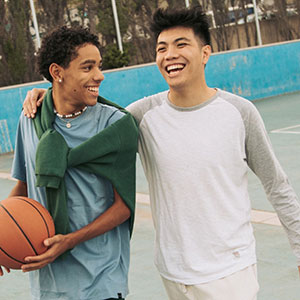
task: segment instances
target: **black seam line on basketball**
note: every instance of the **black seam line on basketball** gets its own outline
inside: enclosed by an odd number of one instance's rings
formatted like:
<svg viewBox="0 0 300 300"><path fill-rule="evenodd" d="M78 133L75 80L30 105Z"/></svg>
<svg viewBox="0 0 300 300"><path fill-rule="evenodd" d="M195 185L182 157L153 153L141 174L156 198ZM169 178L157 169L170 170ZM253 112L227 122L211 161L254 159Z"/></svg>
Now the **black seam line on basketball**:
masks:
<svg viewBox="0 0 300 300"><path fill-rule="evenodd" d="M38 209L30 202L25 199L17 197L19 198L17 199L24 201L28 204L32 206L40 215L46 227L48 237L49 239L50 235L48 225L44 217Z"/></svg>
<svg viewBox="0 0 300 300"><path fill-rule="evenodd" d="M8 254L7 252L0 247L0 251L1 251L7 256L13 260L19 263L24 264L24 262L17 259Z"/></svg>
<svg viewBox="0 0 300 300"><path fill-rule="evenodd" d="M22 229L14 218L5 207L1 204L0 205L11 218L15 223L20 230L23 234L26 239L35 253L37 256L38 254L36 250L32 244L30 240Z"/></svg>

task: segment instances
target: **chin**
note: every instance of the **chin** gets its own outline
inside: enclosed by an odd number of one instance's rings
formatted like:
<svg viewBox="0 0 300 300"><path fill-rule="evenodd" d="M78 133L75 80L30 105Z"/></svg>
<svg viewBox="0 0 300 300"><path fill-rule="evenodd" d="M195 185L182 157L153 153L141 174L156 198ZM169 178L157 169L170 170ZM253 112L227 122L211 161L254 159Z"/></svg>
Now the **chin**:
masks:
<svg viewBox="0 0 300 300"><path fill-rule="evenodd" d="M178 83L174 82L170 82L169 84L168 82L169 88L176 90L179 90L183 88L185 88L185 84L181 82L176 82Z"/></svg>
<svg viewBox="0 0 300 300"><path fill-rule="evenodd" d="M86 99L85 104L88 106L93 106L97 103L98 95L97 97L93 96L95 97L89 97L89 99Z"/></svg>
<svg viewBox="0 0 300 300"><path fill-rule="evenodd" d="M92 102L87 104L89 106L93 106L97 104L97 97L94 101L90 101Z"/></svg>

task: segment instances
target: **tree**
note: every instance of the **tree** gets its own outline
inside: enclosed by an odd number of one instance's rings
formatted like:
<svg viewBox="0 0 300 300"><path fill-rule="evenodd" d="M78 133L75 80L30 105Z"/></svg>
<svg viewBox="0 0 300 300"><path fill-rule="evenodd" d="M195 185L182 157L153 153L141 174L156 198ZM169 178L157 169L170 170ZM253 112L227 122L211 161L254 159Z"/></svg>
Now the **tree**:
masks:
<svg viewBox="0 0 300 300"><path fill-rule="evenodd" d="M127 32L129 48L129 52L131 57L131 61L130 64L137 64L142 63L151 62L155 60L155 45L156 41L150 29L150 24L153 12L159 7L159 1L152 1L141 0L137 1L129 1L132 3L128 6L128 10L131 16Z"/></svg>
<svg viewBox="0 0 300 300"><path fill-rule="evenodd" d="M2 1L0 5L1 16L0 31L0 53L1 57L0 64L0 86L6 85L22 83L39 79L42 79L35 71L35 57L34 55L35 51L33 41L29 30L30 14L30 9L28 1L16 0Z"/></svg>
<svg viewBox="0 0 300 300"><path fill-rule="evenodd" d="M129 65L144 63L154 61L155 57L155 53L154 49L155 41L151 32L149 26L153 11L158 7L160 1L148 0L139 0L135 1L131 0L120 0L116 2L119 20L120 29L123 43L130 58ZM111 2L110 0L104 0L99 6L99 10L97 14L99 23L98 22L97 29L101 38L101 42L103 46L102 52L105 54L106 50L106 46L116 42L116 31L112 13Z"/></svg>
<svg viewBox="0 0 300 300"><path fill-rule="evenodd" d="M122 54L115 44L111 44L106 46L106 50L104 55L103 56L103 69L109 69L120 68L128 65L129 61L129 57L127 49L126 48L128 47L124 47L124 51Z"/></svg>
<svg viewBox="0 0 300 300"><path fill-rule="evenodd" d="M36 6L38 22L43 35L43 32L48 32L57 27L65 24L65 15L68 15L67 11L67 7L68 1L66 0L38 0L40 1L36 1Z"/></svg>

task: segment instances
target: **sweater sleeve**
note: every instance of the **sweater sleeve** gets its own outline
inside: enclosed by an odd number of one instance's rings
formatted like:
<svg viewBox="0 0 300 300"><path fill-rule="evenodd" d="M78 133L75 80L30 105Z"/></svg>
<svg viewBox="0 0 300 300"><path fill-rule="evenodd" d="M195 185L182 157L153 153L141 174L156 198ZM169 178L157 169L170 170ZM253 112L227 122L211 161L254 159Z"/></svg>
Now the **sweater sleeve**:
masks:
<svg viewBox="0 0 300 300"><path fill-rule="evenodd" d="M18 180L25 182L27 181L26 174L26 169L25 156L24 145L23 132L24 122L26 121L22 113L19 119L19 122L17 128L15 144L13 163L11 173L12 173L12 177Z"/></svg>
<svg viewBox="0 0 300 300"><path fill-rule="evenodd" d="M246 133L246 138L245 145L248 164L251 169L258 177L262 183L268 199L274 208L281 222L283 227L287 233L289 241L298 261L298 265L300 265L300 208L299 201L292 187L289 182L287 177L275 155L268 135L265 128L262 118L256 109L253 104L249 103L247 113L243 115Z"/></svg>
<svg viewBox="0 0 300 300"><path fill-rule="evenodd" d="M116 160L114 164L114 169L115 171L112 177L112 182L117 191L123 200L129 208L131 212L130 221L130 233L132 234L133 227L135 214L136 194L136 158L138 139L138 130L135 119L129 114L126 116L127 120L127 126L121 126L126 129L126 134L122 133L120 130L116 130L119 138L120 144L120 151L118 151L118 155Z"/></svg>

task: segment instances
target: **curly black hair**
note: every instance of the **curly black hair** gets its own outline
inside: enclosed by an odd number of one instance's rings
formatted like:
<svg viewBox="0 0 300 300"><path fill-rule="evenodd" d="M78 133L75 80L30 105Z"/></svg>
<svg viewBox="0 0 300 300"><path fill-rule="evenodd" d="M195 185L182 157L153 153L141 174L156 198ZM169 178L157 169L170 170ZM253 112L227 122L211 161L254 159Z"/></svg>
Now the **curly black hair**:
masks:
<svg viewBox="0 0 300 300"><path fill-rule="evenodd" d="M88 28L78 27L73 27L69 28L65 25L54 30L43 39L41 47L38 52L37 57L37 68L40 74L44 76L48 80L51 82L54 80L49 72L49 68L52 63L55 63L59 65L64 68L68 67L70 62L78 56L77 52L80 47L86 44L92 44L96 46L100 50L100 44L97 36L89 32Z"/></svg>
<svg viewBox="0 0 300 300"><path fill-rule="evenodd" d="M164 8L157 9L153 15L152 20L150 27L151 30L154 34L156 40L162 31L177 26L181 26L193 29L194 34L199 37L202 42L206 45L211 45L211 41L209 29L209 23L206 14L202 10L200 6L196 6L189 8L177 9L173 9L169 8L163 9Z"/></svg>

